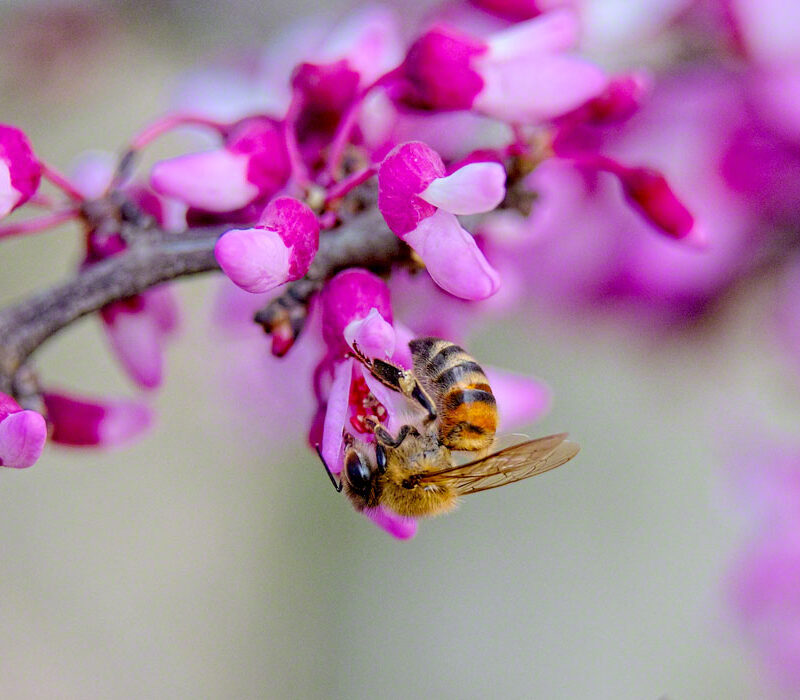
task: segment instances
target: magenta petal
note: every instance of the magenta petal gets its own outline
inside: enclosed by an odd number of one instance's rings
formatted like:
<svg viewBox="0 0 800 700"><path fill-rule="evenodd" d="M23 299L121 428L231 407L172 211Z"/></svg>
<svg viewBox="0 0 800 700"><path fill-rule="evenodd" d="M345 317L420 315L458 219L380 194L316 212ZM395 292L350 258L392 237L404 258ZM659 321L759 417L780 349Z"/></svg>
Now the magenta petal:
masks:
<svg viewBox="0 0 800 700"><path fill-rule="evenodd" d="M405 540L414 537L417 531L417 520L409 517L401 516L381 506L377 508L371 509L365 509L363 512L372 522L385 531L398 539Z"/></svg>
<svg viewBox="0 0 800 700"><path fill-rule="evenodd" d="M249 157L242 153L231 153L227 148L190 154L159 162L153 168L151 174L151 184L158 193L178 199L193 207L214 212L225 212L242 208L254 200L259 194L259 189L248 179Z"/></svg>
<svg viewBox="0 0 800 700"><path fill-rule="evenodd" d="M289 278L290 250L277 232L260 228L231 230L223 235L215 244L215 257L226 275L241 288L252 293L264 293L286 282Z"/></svg>
<svg viewBox="0 0 800 700"><path fill-rule="evenodd" d="M347 416L353 364L354 360L349 357L335 367L333 383L329 393L324 423L321 450L322 456L331 472L337 474L341 472L343 465L343 430Z"/></svg>
<svg viewBox="0 0 800 700"><path fill-rule="evenodd" d="M381 278L362 268L350 268L337 274L325 285L321 297L322 323L323 338L334 356L341 356L350 351L345 339L344 334L345 329L353 320L365 318L374 307L389 324L393 321L389 288Z"/></svg>
<svg viewBox="0 0 800 700"><path fill-rule="evenodd" d="M20 130L10 125L0 124L0 218L27 202L37 190L41 179L41 166L35 156L26 135Z"/></svg>
<svg viewBox="0 0 800 700"><path fill-rule="evenodd" d="M600 68L582 59L570 56L545 54L532 60L527 58L500 62L475 60L485 84L484 88L475 100L475 107L486 114L503 120L536 123L554 118L571 111L602 92L607 84L607 78Z"/></svg>
<svg viewBox="0 0 800 700"><path fill-rule="evenodd" d="M11 183L11 174L8 165L0 159L0 218L5 216L15 209L22 199L22 194L13 187Z"/></svg>
<svg viewBox="0 0 800 700"><path fill-rule="evenodd" d="M535 379L493 367L484 366L484 370L495 397L500 417L500 428L504 431L512 431L516 429L539 419L549 411L552 398L550 389L543 383Z"/></svg>
<svg viewBox="0 0 800 700"><path fill-rule="evenodd" d="M146 388L154 388L160 385L162 380L162 331L159 325L159 319L142 308L138 310L130 310L125 301L110 305L103 310L102 318L113 350L127 372L135 382Z"/></svg>
<svg viewBox="0 0 800 700"><path fill-rule="evenodd" d="M47 430L45 420L39 413L29 410L24 410L7 416L4 420L0 421L0 466L15 468L26 468L32 466L40 456L46 440Z"/></svg>
<svg viewBox="0 0 800 700"><path fill-rule="evenodd" d="M506 174L503 166L495 162L469 163L446 177L436 179L418 195L430 204L457 215L468 215L482 213L493 210L503 201L506 192L505 187Z"/></svg>
<svg viewBox="0 0 800 700"><path fill-rule="evenodd" d="M369 357L384 359L391 357L395 350L396 337L392 325L385 321L376 308L372 308L367 316L362 319L357 319L348 324L344 331L345 340L351 348L355 342L360 350Z"/></svg>
<svg viewBox="0 0 800 700"><path fill-rule="evenodd" d="M438 153L422 142L415 141L402 144L394 148L385 158L381 164L378 173L378 207L390 229L396 234L401 236L414 229L421 220L432 215L435 211L435 207L418 197L434 180L445 176L445 166Z"/></svg>
<svg viewBox="0 0 800 700"><path fill-rule="evenodd" d="M499 275L490 265L478 247L473 236L463 229L454 215L439 209L435 214L421 221L417 228L404 236L403 240L411 246L422 258L430 275L437 284L445 290L458 297L470 300L480 300L490 297L499 289L500 283Z"/></svg>
<svg viewBox="0 0 800 700"><path fill-rule="evenodd" d="M79 446L113 446L121 444L139 436L152 423L152 414L148 407L136 401L122 400L99 401L87 400L62 394L44 393L44 398L48 418L53 427L52 440L58 443Z"/></svg>

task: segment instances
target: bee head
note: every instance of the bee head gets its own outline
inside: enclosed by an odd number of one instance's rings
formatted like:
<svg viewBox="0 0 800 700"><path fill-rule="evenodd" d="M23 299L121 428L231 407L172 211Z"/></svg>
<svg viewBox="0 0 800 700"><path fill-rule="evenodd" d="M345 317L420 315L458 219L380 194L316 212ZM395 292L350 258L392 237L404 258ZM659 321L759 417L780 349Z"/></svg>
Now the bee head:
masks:
<svg viewBox="0 0 800 700"><path fill-rule="evenodd" d="M347 450L344 460L344 468L342 474L342 480L346 493L359 510L377 505L377 478L383 471L380 466L383 462L385 470L385 452L382 458L378 455L375 461L369 459L365 450L351 445Z"/></svg>

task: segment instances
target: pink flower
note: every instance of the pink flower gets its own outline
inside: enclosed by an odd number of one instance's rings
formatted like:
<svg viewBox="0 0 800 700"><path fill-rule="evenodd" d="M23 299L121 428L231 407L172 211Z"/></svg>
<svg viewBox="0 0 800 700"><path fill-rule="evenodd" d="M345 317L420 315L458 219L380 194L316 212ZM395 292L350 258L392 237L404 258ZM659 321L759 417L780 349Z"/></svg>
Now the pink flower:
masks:
<svg viewBox="0 0 800 700"><path fill-rule="evenodd" d="M583 60L562 53L576 44L578 37L578 22L574 14L567 10L557 10L491 35L485 41L445 27L430 29L412 45L403 64L404 88L402 99L413 106L425 109L472 109L505 121L540 122L555 118L574 109L602 91L606 84L606 77L599 68Z"/></svg>
<svg viewBox="0 0 800 700"><path fill-rule="evenodd" d="M149 290L128 299L112 303L102 309L100 315L108 338L114 353L131 379L143 388L155 388L161 385L163 374L163 357L167 341L175 334L179 323L178 305L168 285L163 285ZM88 199L99 199L107 194L114 173L114 158L105 153L88 153L75 166L72 181L77 189ZM172 202L163 200L143 186L132 184L124 190L143 211L152 216L168 230L185 226L182 212L177 212ZM120 235L111 235L90 230L87 234L87 254L84 264L89 265L121 252L127 247Z"/></svg>
<svg viewBox="0 0 800 700"><path fill-rule="evenodd" d="M278 197L267 205L258 224L251 229L236 229L229 231L218 240L215 247L215 256L226 275L236 284L245 290L254 293L266 292L288 281L299 279L305 275L316 254L319 244L319 225L316 217L308 206L291 197Z"/></svg>
<svg viewBox="0 0 800 700"><path fill-rule="evenodd" d="M138 402L126 400L106 400L98 401L79 398L65 394L48 392L43 395L48 418L52 426L52 440L57 443L76 446L98 446L109 447L124 444L140 436L152 423L152 414L146 406Z"/></svg>
<svg viewBox="0 0 800 700"><path fill-rule="evenodd" d="M26 468L31 466L39 459L45 443L47 434L47 428L44 418L37 412L30 410L23 410L13 398L0 392L0 466L12 468Z"/></svg>
<svg viewBox="0 0 800 700"><path fill-rule="evenodd" d="M422 142L409 142L396 147L382 162L378 176L378 205L390 229L419 253L425 263L429 273L439 286L458 297L475 300L487 298L496 292L499 286L499 278L478 248L473 236L460 226L455 214L473 214L491 210L501 202L505 194L505 171L499 163L470 163L447 176L443 161L437 153Z"/></svg>
<svg viewBox="0 0 800 700"><path fill-rule="evenodd" d="M738 451L733 466L734 487L744 509L755 521L756 531L739 554L730 571L727 580L729 600L738 622L757 651L773 679L793 695L800 692L800 453L795 446L783 446L756 443Z"/></svg>
<svg viewBox="0 0 800 700"><path fill-rule="evenodd" d="M0 124L0 218L4 217L27 202L39 187L42 171L41 166L35 156L25 134L20 130L9 125Z"/></svg>
<svg viewBox="0 0 800 700"><path fill-rule="evenodd" d="M179 313L175 298L168 286L158 286L128 299L110 304L101 310L101 317L112 348L127 373L136 383L145 388L155 388L161 385L163 376L163 358L167 340L174 335L178 325Z"/></svg>
<svg viewBox="0 0 800 700"><path fill-rule="evenodd" d="M226 212L240 209L259 199L266 199L283 187L290 175L290 165L282 129L274 120L263 118L244 119L232 127L222 148L184 155L157 163L151 173L151 184L157 192L184 202L189 206L211 212Z"/></svg>

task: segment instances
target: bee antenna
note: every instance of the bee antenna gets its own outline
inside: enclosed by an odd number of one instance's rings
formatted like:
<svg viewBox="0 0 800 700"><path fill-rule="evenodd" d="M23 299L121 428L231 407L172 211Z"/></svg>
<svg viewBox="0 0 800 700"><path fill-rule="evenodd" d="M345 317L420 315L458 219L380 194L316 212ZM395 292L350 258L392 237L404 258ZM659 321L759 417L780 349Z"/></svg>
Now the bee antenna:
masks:
<svg viewBox="0 0 800 700"><path fill-rule="evenodd" d="M342 492L343 484L340 478L338 484L333 474L327 464L322 454L319 444L315 444L315 448L320 459L337 493Z"/></svg>

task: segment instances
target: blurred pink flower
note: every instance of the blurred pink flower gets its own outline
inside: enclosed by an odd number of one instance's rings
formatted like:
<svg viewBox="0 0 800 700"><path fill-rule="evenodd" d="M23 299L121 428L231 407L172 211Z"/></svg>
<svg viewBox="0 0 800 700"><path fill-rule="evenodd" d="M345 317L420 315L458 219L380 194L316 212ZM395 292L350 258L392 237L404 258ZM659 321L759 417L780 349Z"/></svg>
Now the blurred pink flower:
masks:
<svg viewBox="0 0 800 700"><path fill-rule="evenodd" d="M410 48L403 65L401 99L412 107L435 110L470 109L507 121L536 122L552 119L568 112L602 91L607 80L602 71L591 63L564 53L578 42L578 21L571 10L559 9L481 39L444 26L434 27L421 36Z"/></svg>
<svg viewBox="0 0 800 700"><path fill-rule="evenodd" d="M756 532L738 555L729 572L727 584L729 600L737 620L760 655L772 679L790 693L800 693L800 449L757 443L733 461L733 478L735 490L746 510L755 520Z"/></svg>
<svg viewBox="0 0 800 700"><path fill-rule="evenodd" d="M0 124L0 219L28 201L38 189L40 183L42 171L41 166L35 156L26 135L19 129L9 125Z"/></svg>
<svg viewBox="0 0 800 700"><path fill-rule="evenodd" d="M250 118L233 125L226 137L224 147L184 155L158 162L151 171L150 182L157 192L184 202L191 207L210 212L225 212L238 210L259 199L268 199L285 185L290 173L290 165L282 128L276 121L266 118Z"/></svg>
<svg viewBox="0 0 800 700"><path fill-rule="evenodd" d="M110 304L101 310L100 316L112 349L129 377L141 387L152 389L160 386L163 376L163 359L166 343L175 333L179 324L179 307L168 284L147 290L136 296ZM114 174L115 158L109 154L98 152L83 154L74 166L71 181L79 192L88 199L99 199L107 194ZM168 230L185 227L184 209L175 207L173 202L160 198L143 186L133 183L124 190L136 204ZM84 265L90 265L123 251L127 246L120 235L88 230L86 239L87 251Z"/></svg>
<svg viewBox="0 0 800 700"><path fill-rule="evenodd" d="M46 392L43 396L49 422L52 426L52 442L76 446L95 446L110 447L124 444L140 436L152 424L152 413L143 403L129 400L90 400L60 393Z"/></svg>

